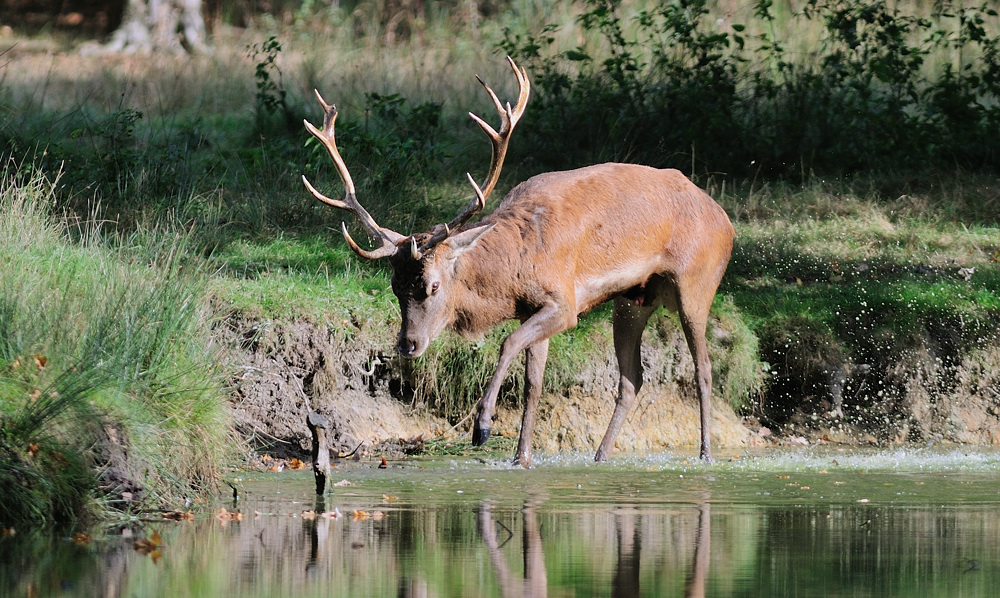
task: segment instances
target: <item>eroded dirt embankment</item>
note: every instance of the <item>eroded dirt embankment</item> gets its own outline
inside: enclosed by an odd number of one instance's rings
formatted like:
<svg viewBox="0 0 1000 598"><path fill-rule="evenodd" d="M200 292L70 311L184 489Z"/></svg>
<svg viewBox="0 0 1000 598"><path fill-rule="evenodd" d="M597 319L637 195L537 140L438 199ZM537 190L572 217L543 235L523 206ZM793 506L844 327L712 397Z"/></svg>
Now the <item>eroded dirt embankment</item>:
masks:
<svg viewBox="0 0 1000 598"><path fill-rule="evenodd" d="M310 436L304 421L311 410L326 414L332 423L332 446L343 453L361 446L374 448L416 438L453 437L468 433L468 420L456 427L427 411L408 389L416 387L403 363L392 354L390 341L376 345L363 339L372 335L302 321L264 322L230 318L217 330L221 341L232 347L231 363L239 364L233 386L233 412L239 428L257 448L282 456L300 456L310 449ZM852 368L840 381L843 417L830 413L831 388L812 389L780 422L768 416L768 397L760 398L754 416L743 418L718 399L713 406L713 443L725 451L776 442L870 444L914 442L1000 443L1000 346L992 343L956 360L943 360L927 347L916 347L889 369ZM661 373L647 383L617 442L622 451L646 451L697 446L699 430L691 360L680 337L664 346L642 348L645 371ZM595 451L613 410L618 375L610 349L606 361L580 372L576 385L564 396L549 394L543 398L534 440L535 452ZM494 433L517 437L521 411L512 405L499 409Z"/></svg>
<svg viewBox="0 0 1000 598"><path fill-rule="evenodd" d="M442 435L457 436L469 432L469 421L456 426L428 412L407 390L417 386L407 378L409 369L391 352L389 341L377 348L344 331L303 321L261 322L230 318L218 331L219 339L232 348L231 363L237 363L231 406L239 429L257 447L279 455L298 456L309 450L311 440L305 421L310 410L326 414L332 423L332 447L342 452L420 437L426 440ZM619 435L618 445L624 450L655 450L670 447L697 446L699 427L690 357L679 338L664 353L643 348L644 365L649 372L673 372L671 381L649 381L640 393L639 403ZM610 351L606 361L580 373L578 384L565 396L544 396L535 433L535 451L595 451L611 417L617 388L617 371ZM729 406L717 400L713 412L713 438L719 446L743 446L753 442L756 434L747 429ZM500 405L493 434L516 437L520 426L520 408Z"/></svg>

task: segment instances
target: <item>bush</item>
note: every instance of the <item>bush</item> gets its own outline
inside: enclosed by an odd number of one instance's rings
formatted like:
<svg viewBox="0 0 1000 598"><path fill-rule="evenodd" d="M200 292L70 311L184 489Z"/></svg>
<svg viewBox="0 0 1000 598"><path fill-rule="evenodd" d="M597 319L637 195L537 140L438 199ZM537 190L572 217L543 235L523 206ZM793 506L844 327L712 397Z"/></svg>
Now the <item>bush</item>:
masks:
<svg viewBox="0 0 1000 598"><path fill-rule="evenodd" d="M996 169L1000 164L1000 113L996 106L1000 93L1000 40L996 11L986 4L968 9L949 1L936 2L929 17L906 13L894 2L863 0L809 0L792 20L799 31L816 31L813 49L793 61L775 34L772 0L757 0L751 24L726 23L710 14L708 0L675 0L648 8L627 19L619 0L589 0L577 23L583 34L599 36L599 47L557 48L554 25L529 33L507 30L501 49L530 65L537 93L524 130L533 133L538 158L553 167L595 160L622 160L739 176L761 172L770 177L814 172L842 173L873 169L968 168Z"/></svg>

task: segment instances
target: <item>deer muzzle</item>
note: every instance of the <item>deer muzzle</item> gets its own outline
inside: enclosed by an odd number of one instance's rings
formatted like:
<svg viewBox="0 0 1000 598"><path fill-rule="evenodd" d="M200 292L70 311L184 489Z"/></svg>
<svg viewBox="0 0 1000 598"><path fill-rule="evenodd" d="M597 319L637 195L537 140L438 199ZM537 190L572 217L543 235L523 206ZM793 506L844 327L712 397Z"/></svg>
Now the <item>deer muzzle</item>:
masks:
<svg viewBox="0 0 1000 598"><path fill-rule="evenodd" d="M406 358L416 358L423 354L429 344L426 339L415 337L411 337L401 334L398 341L397 349L402 356Z"/></svg>

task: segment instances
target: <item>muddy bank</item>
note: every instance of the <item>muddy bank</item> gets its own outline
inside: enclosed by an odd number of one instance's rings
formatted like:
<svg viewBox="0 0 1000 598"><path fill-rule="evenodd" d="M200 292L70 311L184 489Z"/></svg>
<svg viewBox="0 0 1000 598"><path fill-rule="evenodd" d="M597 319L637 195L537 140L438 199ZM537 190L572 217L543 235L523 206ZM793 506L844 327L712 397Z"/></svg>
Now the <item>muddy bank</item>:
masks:
<svg viewBox="0 0 1000 598"><path fill-rule="evenodd" d="M455 437L470 433L470 419L455 425L432 413L413 396L412 369L392 354L388 340L380 346L359 339L368 335L304 321L264 322L230 318L216 333L231 348L230 362L238 364L233 382L232 409L239 430L259 450L283 456L298 456L309 451L310 435L304 421L311 410L326 414L333 424L332 447L345 454L361 446L373 447L416 438ZM679 337L666 351L644 347L643 355L646 371L672 374L669 380L652 380L642 388L638 405L619 434L618 447L626 451L698 446L699 425L691 359ZM586 369L566 397L550 393L543 398L535 439L536 452L595 451L611 417L618 382L614 361L609 349L607 361ZM745 427L730 406L715 400L712 435L717 446L739 447L755 443L757 435ZM521 413L518 405L499 405L494 433L517 438Z"/></svg>
<svg viewBox="0 0 1000 598"><path fill-rule="evenodd" d="M390 331L355 329L303 321L263 322L229 317L216 333L232 350L231 363L239 364L233 381L232 408L238 428L258 450L281 456L307 455L311 438L304 422L310 410L326 414L332 423L332 447L345 454L361 446L378 450L413 439L452 438L469 433L470 419L456 425L430 412L413 394L412 368L391 354ZM726 452L771 443L810 443L877 444L954 442L991 445L1000 443L1000 343L974 350L959 360L946 361L926 347L916 347L888 368L854 367L825 377L826 384L813 384L791 408L786 400L764 394L744 417L736 414L730 406L716 399L713 409L713 444ZM697 446L699 429L691 359L680 336L672 341L643 347L643 362L650 379L640 392L639 403L623 428L617 443L620 451L650 451ZM617 380L613 355L609 347L606 360L583 370L565 395L547 394L542 400L534 443L536 452L595 451L613 411ZM520 407L510 404L499 408L494 433L517 438L520 422Z"/></svg>
<svg viewBox="0 0 1000 598"><path fill-rule="evenodd" d="M760 417L782 435L787 437L847 444L889 445L911 443L926 444L949 443L1000 446L1000 338L995 337L970 348L966 352L947 351L930 337L922 339L913 347L876 365L853 364L820 372L822 384L802 384L803 391L796 396L794 405L790 408L786 397L771 393Z"/></svg>

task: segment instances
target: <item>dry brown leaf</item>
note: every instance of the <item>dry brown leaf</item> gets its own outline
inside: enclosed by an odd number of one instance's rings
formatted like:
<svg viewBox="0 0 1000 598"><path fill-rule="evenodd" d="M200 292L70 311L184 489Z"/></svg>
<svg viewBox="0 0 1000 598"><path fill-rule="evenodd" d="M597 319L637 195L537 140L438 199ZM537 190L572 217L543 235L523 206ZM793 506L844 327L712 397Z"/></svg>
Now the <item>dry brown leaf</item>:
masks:
<svg viewBox="0 0 1000 598"><path fill-rule="evenodd" d="M168 520L177 521L194 521L194 514L190 511L171 511L163 514L163 518Z"/></svg>
<svg viewBox="0 0 1000 598"><path fill-rule="evenodd" d="M239 522L243 520L243 515L240 511L231 512L223 507L216 513L216 518L224 523L228 521L235 521Z"/></svg>
<svg viewBox="0 0 1000 598"><path fill-rule="evenodd" d="M159 549L163 544L162 540L157 531L154 530L148 539L146 538L141 538L136 540L133 545L134 549L142 555L144 556L159 553ZM154 563L159 558L159 554L153 556Z"/></svg>

